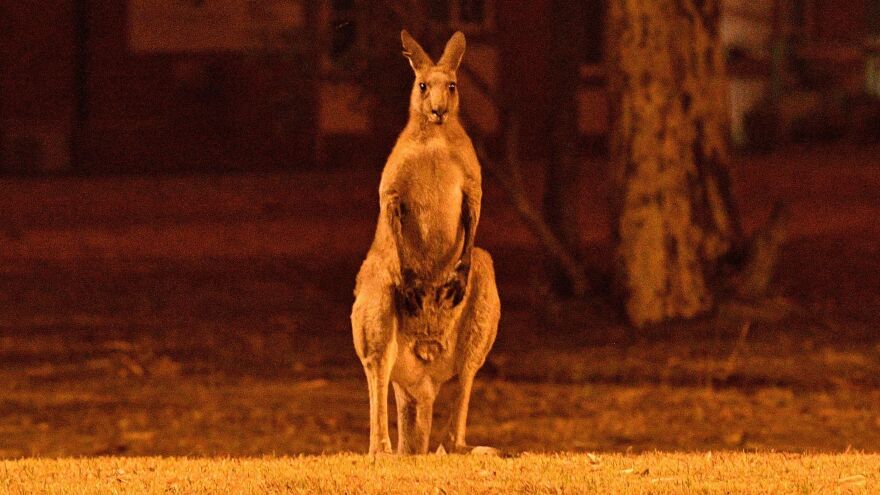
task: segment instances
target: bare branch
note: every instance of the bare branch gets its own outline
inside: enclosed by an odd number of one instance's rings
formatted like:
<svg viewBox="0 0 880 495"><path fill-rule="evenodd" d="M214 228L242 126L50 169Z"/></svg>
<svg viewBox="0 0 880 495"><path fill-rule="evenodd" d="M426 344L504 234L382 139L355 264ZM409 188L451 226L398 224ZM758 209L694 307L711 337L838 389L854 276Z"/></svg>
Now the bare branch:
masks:
<svg viewBox="0 0 880 495"><path fill-rule="evenodd" d="M766 294L777 265L781 248L788 236L788 225L790 217L790 211L782 204L777 202L767 222L752 239L745 265L734 285L736 295L742 298L759 298Z"/></svg>
<svg viewBox="0 0 880 495"><path fill-rule="evenodd" d="M588 286L584 267L566 247L545 221L542 214L532 203L528 197L523 186L520 163L518 157L518 125L512 118L506 134L505 145L505 159L507 163L507 173L499 165L493 161L480 141L475 141L475 148L480 162L501 184L513 206L525 224L547 251L549 255L559 263L571 283L572 293L577 297L583 296L586 292Z"/></svg>

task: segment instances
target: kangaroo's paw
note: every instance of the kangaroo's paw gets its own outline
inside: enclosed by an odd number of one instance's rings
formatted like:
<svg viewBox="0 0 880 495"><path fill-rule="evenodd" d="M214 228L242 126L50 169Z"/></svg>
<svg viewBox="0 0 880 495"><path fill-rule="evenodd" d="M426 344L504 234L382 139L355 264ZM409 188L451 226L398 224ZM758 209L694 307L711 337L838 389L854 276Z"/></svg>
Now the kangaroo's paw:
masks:
<svg viewBox="0 0 880 495"><path fill-rule="evenodd" d="M455 270L449 280L443 286L441 291L446 307L452 308L461 303L465 295L470 269L469 265L460 264Z"/></svg>
<svg viewBox="0 0 880 495"><path fill-rule="evenodd" d="M422 283L411 270L403 270L403 280L401 285L397 287L396 294L397 305L399 311L409 316L416 316L423 308L423 302L426 292L424 285Z"/></svg>
<svg viewBox="0 0 880 495"><path fill-rule="evenodd" d="M380 455L390 455L394 453L391 444L390 439L381 439L379 440L375 440L371 442L369 450L369 455L373 456Z"/></svg>

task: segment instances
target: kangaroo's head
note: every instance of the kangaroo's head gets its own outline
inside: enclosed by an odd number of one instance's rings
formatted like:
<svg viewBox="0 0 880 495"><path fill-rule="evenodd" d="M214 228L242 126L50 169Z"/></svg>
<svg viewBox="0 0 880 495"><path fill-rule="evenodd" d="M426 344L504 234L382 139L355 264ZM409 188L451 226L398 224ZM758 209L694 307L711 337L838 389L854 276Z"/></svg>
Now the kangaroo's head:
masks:
<svg viewBox="0 0 880 495"><path fill-rule="evenodd" d="M439 61L435 64L422 48L407 31L403 30L401 34L404 55L409 61L415 73L415 77L410 100L410 113L412 117L423 119L433 124L440 125L457 116L459 107L459 98L456 72L462 60L466 44L464 35L457 31L449 40Z"/></svg>

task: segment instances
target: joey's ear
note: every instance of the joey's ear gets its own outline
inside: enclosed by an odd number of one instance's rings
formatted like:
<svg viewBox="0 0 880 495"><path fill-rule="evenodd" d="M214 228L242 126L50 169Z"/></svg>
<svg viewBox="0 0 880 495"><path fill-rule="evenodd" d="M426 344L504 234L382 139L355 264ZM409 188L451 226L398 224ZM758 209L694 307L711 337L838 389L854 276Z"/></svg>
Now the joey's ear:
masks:
<svg viewBox="0 0 880 495"><path fill-rule="evenodd" d="M407 30L401 30L401 39L403 47L403 55L409 60L410 64L415 72L418 72L433 65L433 62L423 49L408 32Z"/></svg>
<svg viewBox="0 0 880 495"><path fill-rule="evenodd" d="M457 70L462 60L465 51L466 43L464 34L460 31L454 33L447 43L442 56L438 63L440 65L447 67L453 71Z"/></svg>

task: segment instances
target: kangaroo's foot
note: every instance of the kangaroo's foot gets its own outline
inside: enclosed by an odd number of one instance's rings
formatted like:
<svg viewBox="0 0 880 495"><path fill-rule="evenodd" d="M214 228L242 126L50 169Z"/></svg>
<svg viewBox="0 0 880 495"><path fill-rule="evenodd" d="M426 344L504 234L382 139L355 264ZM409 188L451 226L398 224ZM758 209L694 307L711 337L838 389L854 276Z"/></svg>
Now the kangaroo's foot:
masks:
<svg viewBox="0 0 880 495"><path fill-rule="evenodd" d="M396 351L396 346L392 343L384 354L376 353L364 359L364 368L367 379L370 403L370 431L369 454L392 453L388 424L388 397L390 378L390 373L393 363L392 353Z"/></svg>
<svg viewBox="0 0 880 495"><path fill-rule="evenodd" d="M446 446L441 444L436 453L439 454L460 454L477 455L500 456L502 455L502 451L496 448L487 446L454 445Z"/></svg>
<svg viewBox="0 0 880 495"><path fill-rule="evenodd" d="M395 394L398 414L398 439L397 454L428 454L428 449L432 420L434 393L430 392L426 395L414 396L401 385L394 382L393 386Z"/></svg>
<svg viewBox="0 0 880 495"><path fill-rule="evenodd" d="M502 450L493 447L487 446L476 446L471 448L469 454L474 455L502 456Z"/></svg>
<svg viewBox="0 0 880 495"><path fill-rule="evenodd" d="M371 441L369 453L371 455L391 455L394 453L391 446L391 442L389 438L386 438L376 442L375 446Z"/></svg>

